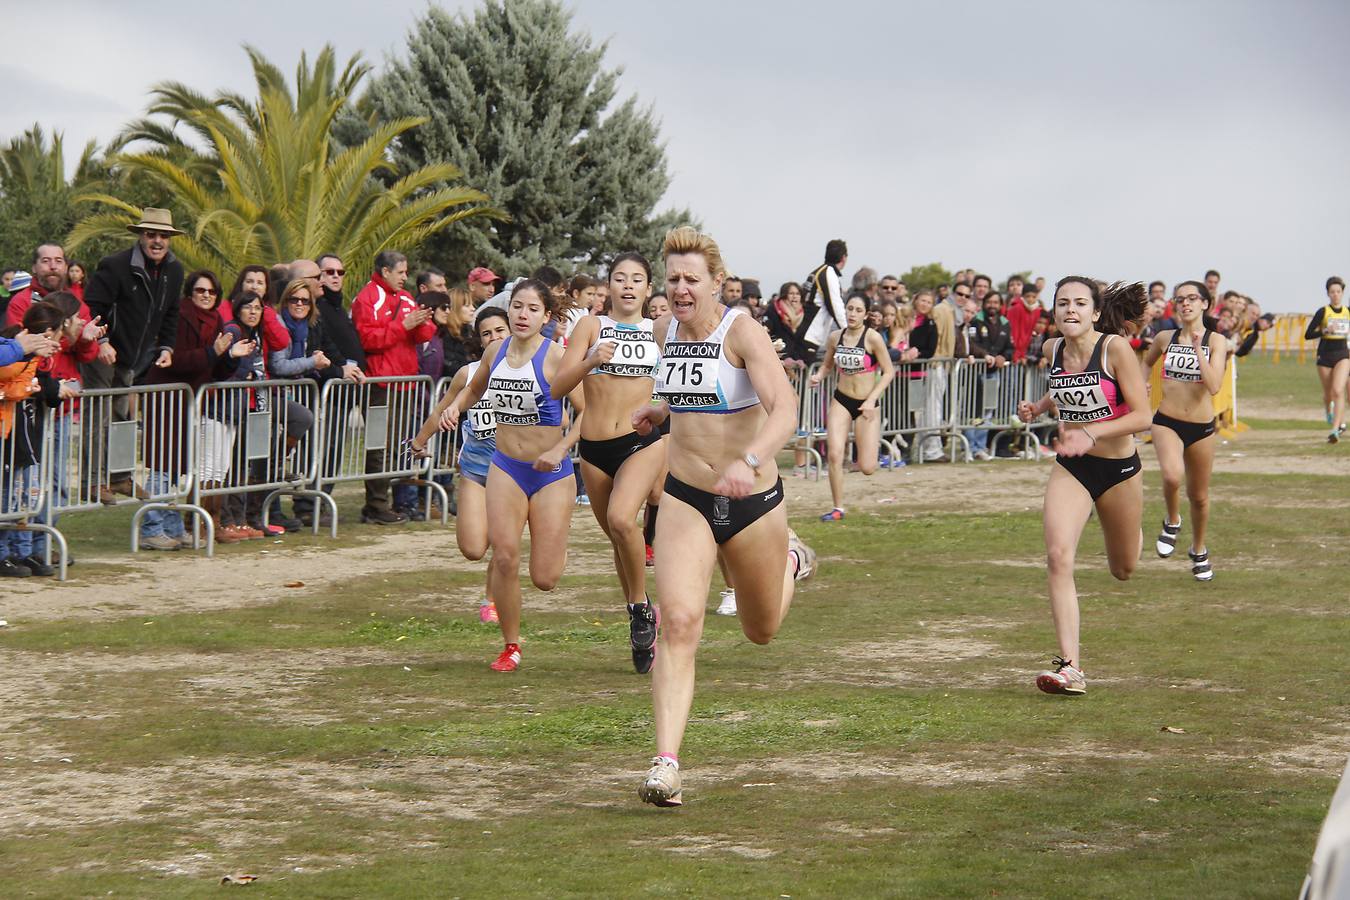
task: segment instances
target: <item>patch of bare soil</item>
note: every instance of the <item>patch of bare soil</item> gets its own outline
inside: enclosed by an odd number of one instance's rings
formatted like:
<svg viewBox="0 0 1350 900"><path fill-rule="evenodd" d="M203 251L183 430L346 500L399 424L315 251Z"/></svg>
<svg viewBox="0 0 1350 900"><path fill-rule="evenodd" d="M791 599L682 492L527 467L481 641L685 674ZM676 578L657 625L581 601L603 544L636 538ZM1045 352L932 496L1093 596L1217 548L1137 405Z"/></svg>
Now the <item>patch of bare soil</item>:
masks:
<svg viewBox="0 0 1350 900"><path fill-rule="evenodd" d="M377 721L406 714L403 703L425 708L429 702L449 706L467 705L467 701L407 696L385 695L362 706L349 703L337 714L315 706L308 689L348 668L416 664L422 660L414 653L360 648L292 650L259 649L245 654L176 653L145 653L134 655L86 653L55 654L19 651L0 652L0 695L8 699L0 707L0 751L37 762L61 758L65 751L35 742L50 721L66 719L101 719L122 714L97 701L86 688L94 682L135 684L152 675L181 674L168 682L176 697L229 713L302 725L314 725L362 717Z"/></svg>
<svg viewBox="0 0 1350 900"><path fill-rule="evenodd" d="M1350 730L1336 728L1322 733L1301 737L1284 748L1263 754L1256 758L1274 770L1309 769L1334 774L1343 770L1350 755Z"/></svg>
<svg viewBox="0 0 1350 900"><path fill-rule="evenodd" d="M717 853L727 853L749 859L767 859L777 855L779 851L766 848L748 846L737 842L730 835L718 834L696 835L687 834L667 836L658 846L666 852L677 854L702 856ZM629 842L630 846L650 849L652 844L645 840L634 840Z"/></svg>
<svg viewBox="0 0 1350 900"><path fill-rule="evenodd" d="M45 579L14 580L7 586L2 611L12 627L23 622L68 618L91 619L143 615L147 616L266 605L287 597L324 594L325 589L355 578L433 569L484 573L486 563L465 560L456 549L452 524L451 529L381 532L371 542L358 547L308 547L291 549L274 543L246 559L236 554L209 559L197 553L123 555L86 561L114 562L132 570L118 575L114 583L76 578L64 584ZM573 522L573 537L567 572L612 570L612 558L588 548L590 544L604 540L591 515L580 509ZM571 593L556 590L551 596L533 590L528 602L550 609L586 609ZM451 592L462 608L482 595L480 588ZM303 588L285 588L285 584L303 582Z"/></svg>
<svg viewBox="0 0 1350 900"><path fill-rule="evenodd" d="M329 868L342 860L288 857L270 859L292 830L310 828L325 814L367 817L374 827L359 838L374 850L406 846L405 835L382 832L377 823L404 818L425 822L433 832L435 821L495 818L528 810L528 805L517 802L520 781L542 775L516 766L448 759L395 760L375 765L275 762L263 764L223 760L187 760L170 765L105 772L54 762L49 771L31 770L6 789L6 802L0 810L0 834L16 835L68 828L73 824L108 827L130 822L156 821L174 826L184 853L141 862L149 870L188 875L214 874L231 859L247 863L252 871L293 871L297 868ZM202 853L202 846L220 849Z"/></svg>

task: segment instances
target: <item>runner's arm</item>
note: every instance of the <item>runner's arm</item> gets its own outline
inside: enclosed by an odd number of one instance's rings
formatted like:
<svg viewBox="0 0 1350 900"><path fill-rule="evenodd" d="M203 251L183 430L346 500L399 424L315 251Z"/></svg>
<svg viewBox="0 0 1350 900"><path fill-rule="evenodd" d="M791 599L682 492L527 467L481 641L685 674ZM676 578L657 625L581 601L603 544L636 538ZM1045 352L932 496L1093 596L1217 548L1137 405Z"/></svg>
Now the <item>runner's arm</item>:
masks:
<svg viewBox="0 0 1350 900"><path fill-rule="evenodd" d="M1124 435L1131 435L1149 428L1152 415L1146 384L1128 340L1122 338L1111 341L1106 349L1111 368L1114 373L1124 402L1131 409L1128 414L1105 422L1086 425L1081 429L1093 439L1094 444L1102 439Z"/></svg>
<svg viewBox="0 0 1350 900"><path fill-rule="evenodd" d="M467 380L466 369L461 367L453 377L444 394L430 414L413 440L414 449L419 449L419 444L424 448L432 436L440 430L440 423L441 415L454 400L464 387Z"/></svg>
<svg viewBox="0 0 1350 900"><path fill-rule="evenodd" d="M592 363L588 358L597 339L599 322L595 317L587 315L577 322L568 341L563 357L551 382L551 396L555 399L561 399L569 394L582 380L592 367Z"/></svg>
<svg viewBox="0 0 1350 900"><path fill-rule="evenodd" d="M1325 307L1319 307L1314 314L1307 327L1304 336L1305 340L1310 340L1321 336Z"/></svg>
<svg viewBox="0 0 1350 900"><path fill-rule="evenodd" d="M1204 385L1211 395L1217 395L1222 388L1225 369L1227 361L1228 341L1222 335L1211 333L1209 339L1210 356L1207 360L1203 353L1196 353L1201 375Z"/></svg>

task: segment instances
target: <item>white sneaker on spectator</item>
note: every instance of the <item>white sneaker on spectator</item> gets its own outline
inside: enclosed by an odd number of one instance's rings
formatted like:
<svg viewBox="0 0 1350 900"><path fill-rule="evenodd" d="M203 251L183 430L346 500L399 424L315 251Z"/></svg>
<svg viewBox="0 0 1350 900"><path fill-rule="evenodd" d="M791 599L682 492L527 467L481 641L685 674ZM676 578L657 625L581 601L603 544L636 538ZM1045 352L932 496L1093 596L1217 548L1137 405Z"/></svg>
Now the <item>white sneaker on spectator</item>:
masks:
<svg viewBox="0 0 1350 900"><path fill-rule="evenodd" d="M148 538L142 538L140 542L140 548L145 549L163 551L177 551L180 547L178 540L163 534L159 534Z"/></svg>
<svg viewBox="0 0 1350 900"><path fill-rule="evenodd" d="M735 616L737 613L736 598L734 589L728 589L721 592L721 603L716 611L718 615L729 616Z"/></svg>
<svg viewBox="0 0 1350 900"><path fill-rule="evenodd" d="M987 461L991 459L990 454L985 450L978 450L973 455L975 460L983 461Z"/></svg>

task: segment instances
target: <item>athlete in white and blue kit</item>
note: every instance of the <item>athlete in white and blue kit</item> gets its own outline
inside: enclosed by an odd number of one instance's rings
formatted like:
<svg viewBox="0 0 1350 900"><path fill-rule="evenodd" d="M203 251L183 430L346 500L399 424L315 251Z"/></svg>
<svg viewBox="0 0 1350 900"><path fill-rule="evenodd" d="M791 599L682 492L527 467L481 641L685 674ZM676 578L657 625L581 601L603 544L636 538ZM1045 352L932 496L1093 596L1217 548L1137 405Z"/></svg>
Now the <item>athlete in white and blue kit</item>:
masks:
<svg viewBox="0 0 1350 900"><path fill-rule="evenodd" d="M682 801L678 755L690 713L695 679L695 657L701 635L712 571L720 554L734 580L741 629L753 643L768 644L781 625L794 595L794 579L810 571L809 553L799 544L791 546L782 484L774 457L797 428L797 400L765 330L749 317L721 304L716 298L727 273L715 240L686 226L667 233L664 246L667 294L672 312L653 327L663 351L655 388L663 404L642 406L631 419L639 434L653 432L668 415L672 422L667 476L656 533L655 567L662 618L660 645L652 675L657 755L638 789L642 800L660 806L678 806Z"/></svg>
<svg viewBox="0 0 1350 900"><path fill-rule="evenodd" d="M665 466L665 445L655 429L640 435L633 427L633 412L650 402L659 356L652 321L641 315L651 291L650 263L638 253L621 253L611 265L608 280L611 314L580 317L572 332L562 363L552 381L552 396L560 399L581 384L587 402L579 446L582 476L595 518L613 546L616 569L630 618L630 642L634 668L642 675L650 671L656 651L657 613L646 592L645 543L636 517Z"/></svg>

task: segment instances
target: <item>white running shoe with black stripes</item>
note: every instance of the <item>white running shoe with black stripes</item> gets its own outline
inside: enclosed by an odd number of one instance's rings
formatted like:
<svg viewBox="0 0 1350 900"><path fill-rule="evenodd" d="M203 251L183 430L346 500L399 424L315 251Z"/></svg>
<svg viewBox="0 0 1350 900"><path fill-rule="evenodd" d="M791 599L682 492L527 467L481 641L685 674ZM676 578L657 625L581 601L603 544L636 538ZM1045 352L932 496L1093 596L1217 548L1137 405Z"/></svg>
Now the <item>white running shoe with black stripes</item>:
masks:
<svg viewBox="0 0 1350 900"><path fill-rule="evenodd" d="M1192 550L1188 554L1192 562L1192 572L1193 576L1197 581L1206 582L1211 581L1214 576L1213 568L1210 562L1207 550L1197 553Z"/></svg>
<svg viewBox="0 0 1350 900"><path fill-rule="evenodd" d="M1182 525L1181 516L1175 524L1170 524L1164 519L1161 531L1156 542L1156 551L1158 556L1165 559L1170 557L1175 551L1177 538Z"/></svg>

